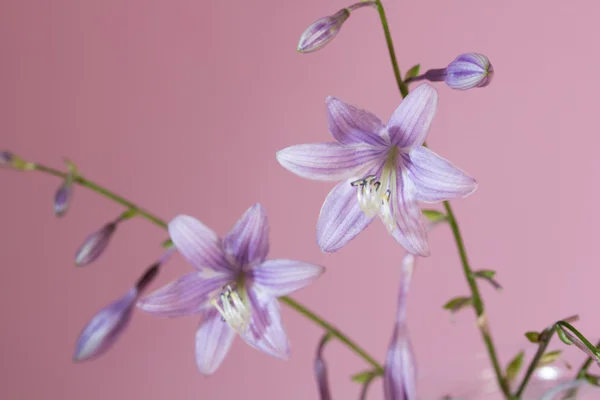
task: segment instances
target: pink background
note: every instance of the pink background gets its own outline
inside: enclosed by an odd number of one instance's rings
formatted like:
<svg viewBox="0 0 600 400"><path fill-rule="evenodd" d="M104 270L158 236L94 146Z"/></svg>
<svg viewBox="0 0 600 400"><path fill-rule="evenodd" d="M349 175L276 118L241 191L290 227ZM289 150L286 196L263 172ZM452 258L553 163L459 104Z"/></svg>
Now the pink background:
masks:
<svg viewBox="0 0 600 400"><path fill-rule="evenodd" d="M330 94L387 118L400 102L377 13L367 8L353 13L334 42L318 53L300 56L295 50L300 33L312 22L349 4L344 1L288 1L10 0L0 3L0 133L0 146L31 160L62 168L62 156L73 158L85 176L103 184L167 219L181 212L194 215L223 235L247 207L259 200L266 208L271 222L271 258L300 259L328 266L327 274L295 297L340 327L382 361L391 334L402 251L379 222L337 254L323 255L315 244L315 226L321 204L332 185L300 179L277 165L275 151L296 143L328 141L324 99ZM596 294L598 286L597 245L599 172L597 168L598 67L597 36L597 1L563 2L508 0L502 2L421 0L387 0L386 5L402 71L420 61L424 69L444 66L460 52L479 51L489 56L497 73L489 88L458 93L438 84L441 104L428 139L431 147L477 178L480 188L472 197L454 202L474 268L496 269L505 290L498 294L482 283L493 331L504 363L525 343L522 334L578 312L582 332L598 337ZM144 268L162 254L158 245L166 234L140 218L123 225L102 260L82 270L73 267L73 254L85 236L121 211L118 206L80 187L68 216L58 221L52 213L52 197L59 180L37 173L1 172L1 245L3 278L0 282L0 399L236 399L308 399L318 397L311 369L315 346L322 330L283 306L283 315L292 345L292 358L286 362L264 356L238 339L216 375L207 379L197 372L192 348L197 319L162 320L137 312L128 332L105 358L78 366L71 361L74 343L83 325L98 309L126 291ZM448 226L441 226L430 234L433 255L419 263L410 298L409 321L422 375L460 382L479 370L474 356L483 349L471 312L460 313L453 324L441 307L450 297L468 293ZM347 378L366 366L336 341L325 350L335 399L357 398L359 387ZM191 269L180 257L175 257L154 288ZM424 378L420 388L442 394L456 386ZM381 398L380 380L373 385L371 399Z"/></svg>

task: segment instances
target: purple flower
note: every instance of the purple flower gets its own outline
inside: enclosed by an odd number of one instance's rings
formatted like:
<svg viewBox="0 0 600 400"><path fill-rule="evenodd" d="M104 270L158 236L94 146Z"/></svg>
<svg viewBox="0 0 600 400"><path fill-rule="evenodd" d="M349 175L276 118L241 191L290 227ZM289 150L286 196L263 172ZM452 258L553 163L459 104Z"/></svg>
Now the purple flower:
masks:
<svg viewBox="0 0 600 400"><path fill-rule="evenodd" d="M416 364L406 324L406 304L408 292L413 271L415 259L414 255L408 254L403 258L402 279L398 296L398 307L396 321L391 342L388 348L384 370L384 396L385 400L416 400Z"/></svg>
<svg viewBox="0 0 600 400"><path fill-rule="evenodd" d="M13 157L12 153L6 151L2 151L1 153L0 151L0 165L11 165L13 158Z"/></svg>
<svg viewBox="0 0 600 400"><path fill-rule="evenodd" d="M89 235L77 251L75 257L75 264L78 266L85 266L96 260L105 250L110 242L110 240L116 229L120 219L109 223L104 226L99 230Z"/></svg>
<svg viewBox="0 0 600 400"><path fill-rule="evenodd" d="M319 19L308 27L301 36L297 49L298 52L303 53L313 52L319 50L332 40L333 40L339 31L342 25L350 16L350 10L345 8L330 16Z"/></svg>
<svg viewBox="0 0 600 400"><path fill-rule="evenodd" d="M493 77L494 73L493 67L487 57L481 54L473 53L460 54L454 61L447 66L445 81L448 86L454 89L465 90L477 87L485 87L490 83Z"/></svg>
<svg viewBox="0 0 600 400"><path fill-rule="evenodd" d="M106 352L117 340L124 331L128 325L131 317L132 310L138 298L138 290L134 287L127 292L123 297L106 307L96 314L83 330L78 339L74 357L74 361L83 361L92 359Z"/></svg>
<svg viewBox="0 0 600 400"><path fill-rule="evenodd" d="M386 126L373 114L356 108L332 97L327 98L329 129L337 142L299 145L286 148L277 153L277 159L283 167L304 178L327 181L341 181L329 194L322 207L317 226L317 243L324 252L333 252L344 246L370 224L374 217L378 215L394 238L411 253L423 256L429 255L426 229L417 201L432 203L470 194L478 187L474 180L449 162L422 145L426 137L437 106L437 91L428 84L423 84L410 93L395 111Z"/></svg>
<svg viewBox="0 0 600 400"><path fill-rule="evenodd" d="M202 322L196 334L196 359L199 370L204 374L211 374L218 368L228 351L237 332L250 345L274 357L285 359L289 358L289 343L281 320L277 298L303 288L323 273L322 267L298 261L282 260L265 260L269 249L267 219L264 209L259 203L249 208L222 241L211 229L192 217L183 215L175 217L169 224L169 234L177 250L196 268L195 272L185 275L138 302L138 307L151 314L167 317L177 317L200 314Z"/></svg>
<svg viewBox="0 0 600 400"><path fill-rule="evenodd" d="M56 216L61 217L65 214L68 209L72 193L72 181L65 181L60 185L55 194L54 199L54 211Z"/></svg>

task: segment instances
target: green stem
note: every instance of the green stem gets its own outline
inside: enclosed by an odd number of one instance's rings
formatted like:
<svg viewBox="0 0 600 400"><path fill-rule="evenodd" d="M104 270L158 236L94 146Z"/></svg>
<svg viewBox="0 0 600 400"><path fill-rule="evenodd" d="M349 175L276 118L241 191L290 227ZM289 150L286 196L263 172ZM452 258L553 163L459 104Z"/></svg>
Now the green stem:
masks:
<svg viewBox="0 0 600 400"><path fill-rule="evenodd" d="M386 40L388 49L390 56L396 80L398 87L403 98L408 95L408 88L402 78L401 74L395 53L393 42L389 28L384 8L380 0L376 0L376 4L378 12L380 17Z"/></svg>
<svg viewBox="0 0 600 400"><path fill-rule="evenodd" d="M325 329L332 335L372 366L378 371L382 372L383 368L378 362L356 343L343 333L328 322L307 308L290 297L284 296L279 299L290 307ZM132 202L97 184L87 179L80 177L75 177L73 181L81 186L86 187L95 192L127 208L136 210L139 215L158 226L164 229L168 226L166 222L153 214L139 207ZM67 174L58 170L38 164L34 164L34 170L65 179Z"/></svg>
<svg viewBox="0 0 600 400"><path fill-rule="evenodd" d="M544 354L549 344L552 337L556 331L555 325L552 325L552 327L546 329L541 333L540 337L540 341L535 355L530 364L520 385L515 393L515 398L520 398L522 395L532 375L536 368L539 361Z"/></svg>
<svg viewBox="0 0 600 400"><path fill-rule="evenodd" d="M463 240L456 220L449 202L445 201L444 206L448 215L448 221L452 229L461 260L465 277L469 285L472 294L473 304L477 317L477 322L494 369L497 381L500 388L507 399L510 399L510 389L502 373L489 328L483 302L481 297L477 283L469 264ZM390 57L398 87L403 98L408 95L408 88L402 78L395 53L394 47L384 9L381 0L376 0L376 4L384 31Z"/></svg>
<svg viewBox="0 0 600 400"><path fill-rule="evenodd" d="M582 365L577 374L577 378L579 379L584 378L587 373L588 370L594 360L590 355ZM600 349L600 340L595 347Z"/></svg>

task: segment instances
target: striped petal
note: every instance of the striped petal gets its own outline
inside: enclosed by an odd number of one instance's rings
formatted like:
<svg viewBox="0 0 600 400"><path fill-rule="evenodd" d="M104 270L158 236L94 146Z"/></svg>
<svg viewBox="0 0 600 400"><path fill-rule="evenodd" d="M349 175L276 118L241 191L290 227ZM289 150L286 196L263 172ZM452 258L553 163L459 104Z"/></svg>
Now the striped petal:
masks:
<svg viewBox="0 0 600 400"><path fill-rule="evenodd" d="M364 144L352 145L344 145L337 143L321 143L317 144L305 144L292 146L279 151L276 156L279 163L285 168L301 177L314 180L329 181L337 181L344 180L357 175L374 161L385 157L385 149Z"/></svg>
<svg viewBox="0 0 600 400"><path fill-rule="evenodd" d="M336 98L329 96L326 101L328 112L328 121L329 129L333 136L339 143L346 144L357 144L362 143L377 146L386 146L389 142L389 138L382 122L374 115L367 111L359 109Z"/></svg>
<svg viewBox="0 0 600 400"><path fill-rule="evenodd" d="M251 275L254 283L258 285L267 293L274 297L278 297L290 294L308 285L318 278L324 271L324 267L298 261L278 259L279 260L268 260L253 269Z"/></svg>
<svg viewBox="0 0 600 400"><path fill-rule="evenodd" d="M234 262L237 267L250 267L262 262L266 258L269 248L269 227L266 212L261 204L257 203L249 208L238 221L224 239L224 247L227 254Z"/></svg>
<svg viewBox="0 0 600 400"><path fill-rule="evenodd" d="M197 365L201 373L208 375L213 374L223 361L231 346L235 337L235 332L227 323L223 321L216 309L212 308L203 313L203 318L200 326L196 333L195 340L195 353Z"/></svg>
<svg viewBox="0 0 600 400"><path fill-rule="evenodd" d="M409 148L421 146L426 138L432 121L436 111L438 98L437 91L434 87L426 83L420 85L407 96L393 114L388 123L388 130L393 144L401 148Z"/></svg>

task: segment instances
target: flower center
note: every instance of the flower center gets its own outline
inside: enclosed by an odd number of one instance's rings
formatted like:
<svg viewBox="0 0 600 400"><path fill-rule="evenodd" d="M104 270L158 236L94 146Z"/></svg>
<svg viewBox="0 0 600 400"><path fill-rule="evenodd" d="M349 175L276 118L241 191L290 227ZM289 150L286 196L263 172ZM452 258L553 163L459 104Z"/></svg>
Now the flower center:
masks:
<svg viewBox="0 0 600 400"><path fill-rule="evenodd" d="M239 334L243 334L247 331L251 317L251 311L245 291L241 290L237 290L235 282L223 287L223 291L215 298L211 302L214 307L218 310L222 317L223 321L227 323L231 328Z"/></svg>
<svg viewBox="0 0 600 400"><path fill-rule="evenodd" d="M352 186L357 187L357 198L359 206L364 213L369 217L373 217L379 215L386 227L390 232L394 230L396 226L394 208L392 200L396 190L396 159L399 149L395 146L389 153L386 161L383 167L379 178L375 175L370 175L364 178L351 182Z"/></svg>

